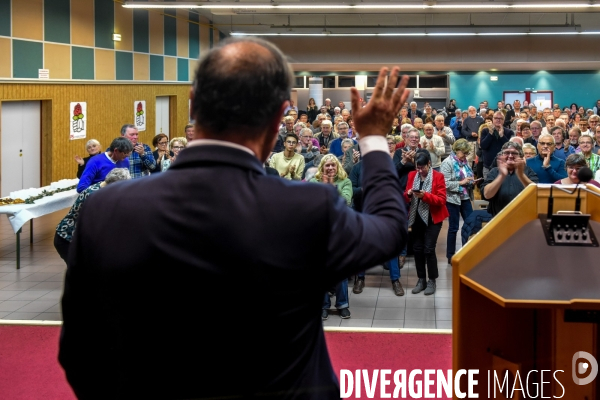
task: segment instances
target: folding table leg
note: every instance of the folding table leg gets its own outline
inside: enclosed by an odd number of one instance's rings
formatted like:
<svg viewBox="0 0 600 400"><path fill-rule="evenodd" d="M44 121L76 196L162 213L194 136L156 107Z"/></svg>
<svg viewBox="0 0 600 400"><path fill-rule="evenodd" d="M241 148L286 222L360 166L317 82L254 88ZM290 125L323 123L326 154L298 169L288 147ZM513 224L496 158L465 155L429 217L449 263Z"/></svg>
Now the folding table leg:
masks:
<svg viewBox="0 0 600 400"><path fill-rule="evenodd" d="M33 244L33 219L30 219L30 244Z"/></svg>
<svg viewBox="0 0 600 400"><path fill-rule="evenodd" d="M20 269L20 234L22 231L21 227L17 232L16 235L16 269Z"/></svg>

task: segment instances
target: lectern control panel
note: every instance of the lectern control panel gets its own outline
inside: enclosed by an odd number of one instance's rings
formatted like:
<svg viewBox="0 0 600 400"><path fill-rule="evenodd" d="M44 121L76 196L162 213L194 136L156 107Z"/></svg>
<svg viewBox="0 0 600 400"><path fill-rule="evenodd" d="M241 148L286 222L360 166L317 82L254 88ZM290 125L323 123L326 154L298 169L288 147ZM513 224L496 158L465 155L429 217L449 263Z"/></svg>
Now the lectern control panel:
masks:
<svg viewBox="0 0 600 400"><path fill-rule="evenodd" d="M590 215L576 212L554 214L549 219L545 213L539 216L541 221L548 245L555 246L583 246L598 247L599 245L595 235L589 223Z"/></svg>

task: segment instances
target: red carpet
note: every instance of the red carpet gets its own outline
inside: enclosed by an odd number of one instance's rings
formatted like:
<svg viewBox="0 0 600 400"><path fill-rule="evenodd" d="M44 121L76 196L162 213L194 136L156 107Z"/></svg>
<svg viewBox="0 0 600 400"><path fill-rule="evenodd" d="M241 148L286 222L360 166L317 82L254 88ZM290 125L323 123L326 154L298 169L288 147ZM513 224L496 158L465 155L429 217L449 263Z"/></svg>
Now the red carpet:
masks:
<svg viewBox="0 0 600 400"><path fill-rule="evenodd" d="M0 399L21 400L56 399L65 400L75 399L57 359L60 327L53 326L0 325ZM328 348L335 371L339 375L341 369L347 369L353 372L357 369L368 369L371 376L374 369L407 370L407 377L412 369L451 369L451 335L444 334L376 333L326 332ZM392 381L386 393L392 393L394 386L392 376L387 377ZM380 389L378 383L374 398L380 398ZM362 398L367 398L363 383Z"/></svg>
<svg viewBox="0 0 600 400"><path fill-rule="evenodd" d="M408 376L412 370L439 369L446 371L452 369L452 338L450 334L433 334L360 332L326 332L327 345L335 372L340 378L340 369L347 369L354 373L356 369L368 370L371 377L374 369L391 369L392 375L386 376L392 383L387 388L386 393L392 394L395 387L392 376L394 371L405 369ZM381 394L378 380L374 398L379 399ZM361 398L367 398L363 383L361 393ZM452 397L439 397L435 398L448 399ZM412 398L407 392L406 398ZM422 374L418 379L423 380Z"/></svg>
<svg viewBox="0 0 600 400"><path fill-rule="evenodd" d="M58 400L67 400L76 399L57 360L60 327L52 326L0 325L0 398L14 400L37 400L41 399Z"/></svg>

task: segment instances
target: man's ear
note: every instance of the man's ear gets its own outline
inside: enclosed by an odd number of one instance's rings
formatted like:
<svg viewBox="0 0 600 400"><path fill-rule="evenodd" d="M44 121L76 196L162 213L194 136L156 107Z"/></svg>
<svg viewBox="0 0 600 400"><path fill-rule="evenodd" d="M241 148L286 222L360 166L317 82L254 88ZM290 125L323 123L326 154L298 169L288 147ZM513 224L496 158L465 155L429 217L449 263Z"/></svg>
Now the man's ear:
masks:
<svg viewBox="0 0 600 400"><path fill-rule="evenodd" d="M279 128L281 124L281 118L285 109L289 103L286 99L281 105L279 111L269 124L266 132L264 138L263 153L260 157L261 162L265 162L275 145L277 138Z"/></svg>

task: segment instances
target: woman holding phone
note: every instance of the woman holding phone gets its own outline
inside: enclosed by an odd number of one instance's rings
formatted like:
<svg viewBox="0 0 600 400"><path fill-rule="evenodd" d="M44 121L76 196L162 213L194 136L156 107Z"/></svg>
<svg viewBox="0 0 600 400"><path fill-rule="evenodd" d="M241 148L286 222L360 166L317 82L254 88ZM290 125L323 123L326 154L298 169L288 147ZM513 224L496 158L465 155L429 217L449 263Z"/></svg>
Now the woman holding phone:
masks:
<svg viewBox="0 0 600 400"><path fill-rule="evenodd" d="M448 264L451 264L451 260L456 251L456 238L459 226L460 218L462 215L463 221L473 212L471 200L473 185L478 181L474 179L474 174L467 160L470 150L469 143L464 139L459 139L453 144L450 156L443 161L441 167L441 171L444 176L446 188L446 206L449 213L449 225L447 237L447 248L446 253Z"/></svg>
<svg viewBox="0 0 600 400"><path fill-rule="evenodd" d="M415 294L425 291L424 295L431 295L435 293L438 274L436 251L436 244L444 219L449 216L446 206L446 187L443 174L431 169L431 160L428 150L418 149L415 158L416 171L410 172L408 178L405 194L405 198L410 204L409 220L408 224L412 229L414 240L413 249L418 278L416 286L411 292Z"/></svg>

